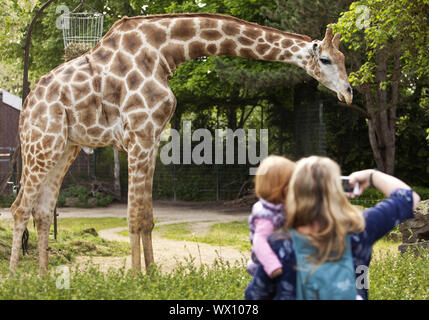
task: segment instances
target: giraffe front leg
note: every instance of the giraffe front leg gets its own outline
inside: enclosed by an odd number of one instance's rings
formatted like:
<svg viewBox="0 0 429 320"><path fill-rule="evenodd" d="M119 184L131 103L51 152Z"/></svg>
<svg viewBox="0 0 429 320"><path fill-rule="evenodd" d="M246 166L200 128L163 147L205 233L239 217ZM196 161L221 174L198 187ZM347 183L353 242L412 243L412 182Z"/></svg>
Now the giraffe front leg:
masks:
<svg viewBox="0 0 429 320"><path fill-rule="evenodd" d="M140 144L136 144L129 152L128 160L129 170L128 207L128 221L131 247L132 267L133 271L137 272L141 271L141 261L140 236L143 244L146 270L154 263L152 240L151 233L154 226L152 206L152 180L154 168L153 158L156 157L157 148L153 146L151 152L137 152L141 149Z"/></svg>

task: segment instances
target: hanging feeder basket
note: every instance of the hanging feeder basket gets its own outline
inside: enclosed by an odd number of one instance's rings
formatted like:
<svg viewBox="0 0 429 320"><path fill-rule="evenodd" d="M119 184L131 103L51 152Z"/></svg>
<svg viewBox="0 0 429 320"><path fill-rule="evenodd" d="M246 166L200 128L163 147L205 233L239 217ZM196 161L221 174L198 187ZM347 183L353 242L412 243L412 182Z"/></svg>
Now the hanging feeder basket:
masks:
<svg viewBox="0 0 429 320"><path fill-rule="evenodd" d="M68 61L77 57L86 52L94 46L95 46L102 36L103 26L103 14L99 13L90 13L86 12L78 13L71 12L63 15L63 21L62 26L65 54L65 60Z"/></svg>

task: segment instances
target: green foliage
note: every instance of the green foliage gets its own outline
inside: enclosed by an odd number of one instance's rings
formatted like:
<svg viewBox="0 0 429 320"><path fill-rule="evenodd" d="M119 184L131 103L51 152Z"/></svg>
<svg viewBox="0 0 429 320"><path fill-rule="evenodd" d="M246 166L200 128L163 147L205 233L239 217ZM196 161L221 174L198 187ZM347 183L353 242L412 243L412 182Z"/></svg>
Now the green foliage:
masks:
<svg viewBox="0 0 429 320"><path fill-rule="evenodd" d="M426 252L421 252L420 256L416 256L411 252L396 255L388 253L384 255L382 259L373 259L369 271L370 278L369 297L372 300L427 300L429 297L428 285L429 287L429 275L427 271L429 267L429 254L426 249Z"/></svg>
<svg viewBox="0 0 429 320"><path fill-rule="evenodd" d="M4 208L9 207L11 206L16 197L17 196L10 195L6 195L0 194L0 208Z"/></svg>
<svg viewBox="0 0 429 320"><path fill-rule="evenodd" d="M72 185L65 189L60 191L57 204L58 207L62 207L66 204L66 199L70 197L77 198L79 199L78 207L82 207L86 208L94 206L87 201L92 197L96 199L95 205L98 206L105 207L112 203L113 199L112 195L105 194L98 192L93 193L85 187L81 186L76 186Z"/></svg>
<svg viewBox="0 0 429 320"><path fill-rule="evenodd" d="M358 71L349 74L353 84L373 83L375 77L376 64L375 60L376 51L381 48L387 48L400 51L404 74L416 74L419 78L429 75L429 55L427 46L429 3L425 0L403 0L399 1L393 0L363 0L352 2L349 11L343 12L337 23L333 25L334 29L342 34L342 38L350 50L365 51L366 61Z"/></svg>

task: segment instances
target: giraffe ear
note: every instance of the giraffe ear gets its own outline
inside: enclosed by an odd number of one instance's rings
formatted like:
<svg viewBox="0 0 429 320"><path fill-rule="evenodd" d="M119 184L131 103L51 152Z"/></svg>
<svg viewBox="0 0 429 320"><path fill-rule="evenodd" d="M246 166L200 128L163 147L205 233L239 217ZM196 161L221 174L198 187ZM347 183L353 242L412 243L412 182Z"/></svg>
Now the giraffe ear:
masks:
<svg viewBox="0 0 429 320"><path fill-rule="evenodd" d="M340 40L341 38L341 34L337 33L336 33L333 38L332 41L333 46L337 49L339 49Z"/></svg>
<svg viewBox="0 0 429 320"><path fill-rule="evenodd" d="M314 43L313 43L311 52L310 52L312 56L318 56L318 43L316 42Z"/></svg>
<svg viewBox="0 0 429 320"><path fill-rule="evenodd" d="M326 29L325 36L323 40L323 42L328 43L330 43L332 41L333 35L333 29L330 27Z"/></svg>

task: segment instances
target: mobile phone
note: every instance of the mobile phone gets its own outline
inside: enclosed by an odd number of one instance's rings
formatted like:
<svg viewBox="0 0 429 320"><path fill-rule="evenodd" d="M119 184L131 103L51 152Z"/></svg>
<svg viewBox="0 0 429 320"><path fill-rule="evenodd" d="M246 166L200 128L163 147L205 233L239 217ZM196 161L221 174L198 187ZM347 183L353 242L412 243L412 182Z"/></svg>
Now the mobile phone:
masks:
<svg viewBox="0 0 429 320"><path fill-rule="evenodd" d="M348 194L355 195L357 195L359 191L359 183L357 182L353 185L355 186L350 186L350 180L348 176L342 176L341 179L342 184L344 192Z"/></svg>

